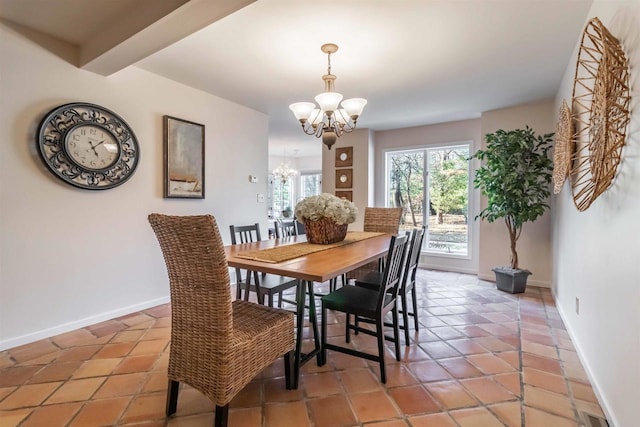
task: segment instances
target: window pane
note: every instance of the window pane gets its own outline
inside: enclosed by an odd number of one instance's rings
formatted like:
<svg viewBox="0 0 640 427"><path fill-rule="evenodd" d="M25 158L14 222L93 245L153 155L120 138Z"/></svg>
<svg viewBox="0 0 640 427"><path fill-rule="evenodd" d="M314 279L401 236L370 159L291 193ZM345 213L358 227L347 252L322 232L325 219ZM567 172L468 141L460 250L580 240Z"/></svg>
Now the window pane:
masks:
<svg viewBox="0 0 640 427"><path fill-rule="evenodd" d="M292 180L290 179L283 183L282 181L270 175L269 178L269 183L272 190L272 195L270 217L277 218L283 217L287 211L292 218L293 212L294 207L292 198L293 192Z"/></svg>
<svg viewBox="0 0 640 427"><path fill-rule="evenodd" d="M401 229L408 229L428 224L423 251L463 256L468 256L469 229L467 216L469 191L469 163L467 159L469 155L469 145L390 152L386 153L387 207L403 207Z"/></svg>
<svg viewBox="0 0 640 427"><path fill-rule="evenodd" d="M426 150L428 155L429 183L429 223L426 247L428 251L461 255L468 255L468 204L469 154L469 146Z"/></svg>
<svg viewBox="0 0 640 427"><path fill-rule="evenodd" d="M401 228L408 228L421 227L423 223L424 189L424 150L388 153L387 157L388 187L387 203L388 207L403 207L403 214L401 220Z"/></svg>
<svg viewBox="0 0 640 427"><path fill-rule="evenodd" d="M321 174L305 174L301 175L300 200L306 197L314 195L319 195L321 192Z"/></svg>

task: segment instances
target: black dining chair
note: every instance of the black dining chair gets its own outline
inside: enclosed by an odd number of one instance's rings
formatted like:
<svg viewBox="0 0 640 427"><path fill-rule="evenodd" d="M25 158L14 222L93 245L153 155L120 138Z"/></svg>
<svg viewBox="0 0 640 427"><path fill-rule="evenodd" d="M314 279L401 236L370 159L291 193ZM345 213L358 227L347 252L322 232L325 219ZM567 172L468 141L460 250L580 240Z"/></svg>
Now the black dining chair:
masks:
<svg viewBox="0 0 640 427"><path fill-rule="evenodd" d="M410 345L409 336L409 316L414 317L414 327L417 332L419 328L416 289L416 277L422 245L425 233L425 226L414 230L408 246L407 254L403 269L400 287L398 293L398 298L401 302L402 309L398 311L403 316L403 323L398 327L404 331L406 347ZM356 281L354 285L374 290L379 290L383 277L382 273L372 271ZM408 296L410 292L412 300L412 311L409 311Z"/></svg>
<svg viewBox="0 0 640 427"><path fill-rule="evenodd" d="M322 307L321 349L319 365L325 365L327 356L327 349L378 362L380 366L381 383L386 383L386 377L384 357L384 340L394 341L396 358L400 362L398 315L396 300L400 283L402 266L408 239L407 235L399 237L392 236L386 259L382 282L379 290L372 290L364 287L344 286L321 298ZM350 329L355 329L357 325L350 325L349 318L351 314L364 319L371 319L375 327L375 331L367 329L359 329L357 331L376 336L378 345L378 354L376 355L333 344L327 342L327 309L345 313L347 318L346 343L350 342ZM393 337L386 336L384 331L385 323L384 318L390 311L393 319Z"/></svg>
<svg viewBox="0 0 640 427"><path fill-rule="evenodd" d="M298 235L298 228L295 220L287 220L277 219L274 225L275 227L275 234L276 238L282 238L296 236Z"/></svg>
<svg viewBox="0 0 640 427"><path fill-rule="evenodd" d="M274 295L278 294L278 307L282 307L282 292L288 289L295 288L297 284L296 280L291 278L279 276L273 274L244 271L240 268L236 268L236 298L241 299L244 290L244 300L247 301L249 297L249 292L255 292L259 303L263 305L265 293L268 298L268 305L273 308L274 302ZM260 227L257 222L256 224L242 226L230 225L231 240L232 244L248 243L262 240L260 231Z"/></svg>

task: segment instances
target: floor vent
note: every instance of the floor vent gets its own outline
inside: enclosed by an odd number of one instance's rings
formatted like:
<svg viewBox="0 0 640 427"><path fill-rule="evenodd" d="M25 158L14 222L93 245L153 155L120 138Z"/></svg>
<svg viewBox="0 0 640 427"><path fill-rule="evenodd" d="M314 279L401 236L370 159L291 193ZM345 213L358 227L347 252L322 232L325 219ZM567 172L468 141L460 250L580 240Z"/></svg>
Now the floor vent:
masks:
<svg viewBox="0 0 640 427"><path fill-rule="evenodd" d="M601 417L597 416L584 412L579 412L579 416L586 427L610 427L606 419Z"/></svg>

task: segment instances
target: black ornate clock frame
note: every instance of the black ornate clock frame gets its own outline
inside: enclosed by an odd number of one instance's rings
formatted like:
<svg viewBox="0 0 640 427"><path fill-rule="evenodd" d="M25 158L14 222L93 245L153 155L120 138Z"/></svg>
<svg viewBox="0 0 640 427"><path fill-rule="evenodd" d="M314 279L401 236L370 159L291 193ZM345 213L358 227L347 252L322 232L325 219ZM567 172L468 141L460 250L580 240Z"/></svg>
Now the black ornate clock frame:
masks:
<svg viewBox="0 0 640 427"><path fill-rule="evenodd" d="M41 158L56 176L65 182L79 188L94 190L101 190L113 188L126 182L133 174L137 166L140 154L137 139L129 125L119 116L106 108L93 104L81 102L77 102L62 105L53 109L43 118L38 128L37 141ZM68 133L75 128L86 125L97 126L110 133L116 140L118 144L118 159L107 168L94 170L83 167L72 160L67 151L65 142Z"/></svg>

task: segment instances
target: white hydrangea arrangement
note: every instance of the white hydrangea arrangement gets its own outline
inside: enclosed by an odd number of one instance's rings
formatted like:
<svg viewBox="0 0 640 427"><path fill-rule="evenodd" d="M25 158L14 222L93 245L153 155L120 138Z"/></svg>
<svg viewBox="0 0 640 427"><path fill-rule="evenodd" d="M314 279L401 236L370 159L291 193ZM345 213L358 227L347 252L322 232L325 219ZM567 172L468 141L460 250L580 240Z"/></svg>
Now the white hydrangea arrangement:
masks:
<svg viewBox="0 0 640 427"><path fill-rule="evenodd" d="M328 193L308 197L299 202L295 208L295 216L301 221L304 219L315 221L325 217L331 219L338 225L349 224L355 222L357 214L357 207L351 202L345 199L342 199Z"/></svg>

